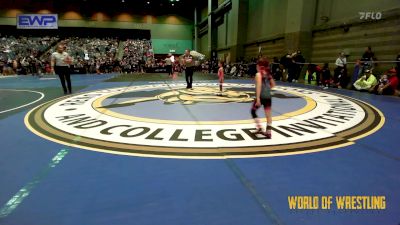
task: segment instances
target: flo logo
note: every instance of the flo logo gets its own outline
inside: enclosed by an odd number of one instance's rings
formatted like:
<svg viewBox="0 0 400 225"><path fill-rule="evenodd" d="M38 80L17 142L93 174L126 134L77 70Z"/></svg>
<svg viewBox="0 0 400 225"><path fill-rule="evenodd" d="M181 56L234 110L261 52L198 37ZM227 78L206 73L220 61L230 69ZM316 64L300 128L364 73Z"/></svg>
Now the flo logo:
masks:
<svg viewBox="0 0 400 225"><path fill-rule="evenodd" d="M360 18L362 20L380 20L382 17L382 13L380 12L359 12Z"/></svg>
<svg viewBox="0 0 400 225"><path fill-rule="evenodd" d="M184 84L155 84L99 90L74 95L50 101L31 110L25 117L26 126L35 134L52 141L79 148L116 154L156 157L183 158L220 158L263 157L307 153L337 148L353 144L356 140L379 130L384 122L383 114L369 104L343 96L293 87L277 87L273 92L273 139L268 139L255 133L254 123L249 111L254 98L254 85L227 83L222 94L218 96L218 83L200 83L195 85L193 90L186 90Z"/></svg>

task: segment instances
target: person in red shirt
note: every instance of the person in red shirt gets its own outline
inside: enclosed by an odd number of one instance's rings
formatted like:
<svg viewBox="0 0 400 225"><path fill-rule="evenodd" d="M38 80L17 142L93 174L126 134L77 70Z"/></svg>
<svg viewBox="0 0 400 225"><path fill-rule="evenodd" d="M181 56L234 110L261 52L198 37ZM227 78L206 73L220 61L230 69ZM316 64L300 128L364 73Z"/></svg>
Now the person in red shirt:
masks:
<svg viewBox="0 0 400 225"><path fill-rule="evenodd" d="M399 81L396 75L396 70L394 69L392 69L388 71L388 74L389 76L387 84L386 84L383 86L378 88L377 92L381 95L394 95L398 86L399 82Z"/></svg>
<svg viewBox="0 0 400 225"><path fill-rule="evenodd" d="M219 85L220 93L219 95L222 95L223 89L224 77L223 62L220 61L218 64L219 69L218 70Z"/></svg>

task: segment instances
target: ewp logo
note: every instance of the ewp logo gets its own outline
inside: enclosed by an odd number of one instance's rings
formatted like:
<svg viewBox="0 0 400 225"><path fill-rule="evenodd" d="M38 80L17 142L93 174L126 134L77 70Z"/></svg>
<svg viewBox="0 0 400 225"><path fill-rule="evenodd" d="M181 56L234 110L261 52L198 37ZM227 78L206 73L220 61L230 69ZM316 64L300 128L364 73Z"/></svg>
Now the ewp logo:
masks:
<svg viewBox="0 0 400 225"><path fill-rule="evenodd" d="M56 14L21 14L23 15L18 15L17 20L17 28L20 29L57 29L58 27L58 15Z"/></svg>

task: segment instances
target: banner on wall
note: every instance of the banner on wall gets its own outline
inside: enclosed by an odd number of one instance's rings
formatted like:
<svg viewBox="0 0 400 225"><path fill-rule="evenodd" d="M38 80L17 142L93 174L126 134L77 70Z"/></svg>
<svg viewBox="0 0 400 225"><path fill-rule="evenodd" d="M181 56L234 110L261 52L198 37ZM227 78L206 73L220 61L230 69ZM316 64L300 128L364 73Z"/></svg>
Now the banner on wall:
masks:
<svg viewBox="0 0 400 225"><path fill-rule="evenodd" d="M18 15L17 16L17 29L58 29L58 14L20 14Z"/></svg>
<svg viewBox="0 0 400 225"><path fill-rule="evenodd" d="M154 51L155 54L166 54L170 53L179 54L183 54L186 49L191 49L192 47L192 40L186 40L166 39L152 39L152 44Z"/></svg>

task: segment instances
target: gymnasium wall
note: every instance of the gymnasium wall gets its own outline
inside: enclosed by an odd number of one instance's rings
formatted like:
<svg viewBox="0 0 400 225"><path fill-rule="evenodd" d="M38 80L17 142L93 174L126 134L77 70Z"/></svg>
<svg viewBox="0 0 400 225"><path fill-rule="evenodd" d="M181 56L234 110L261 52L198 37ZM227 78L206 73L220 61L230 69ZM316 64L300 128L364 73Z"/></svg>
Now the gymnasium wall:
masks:
<svg viewBox="0 0 400 225"><path fill-rule="evenodd" d="M205 34L204 35L200 37L200 46L199 51L202 53L207 53L208 51L208 36L209 35Z"/></svg>
<svg viewBox="0 0 400 225"><path fill-rule="evenodd" d="M206 19L208 16L208 7L206 6L200 9L200 14L201 18L200 21Z"/></svg>
<svg viewBox="0 0 400 225"><path fill-rule="evenodd" d="M282 36L285 31L286 18L287 0L258 0L256 1L248 0L245 6L244 5L245 10L241 9L237 9L239 3L243 4L243 0L232 0L232 10L225 15L223 24L218 26L218 52L226 52L226 49L234 49L242 36L243 36L244 50L241 55L237 55L236 57L244 56L246 58L256 57L258 54L258 43L262 41L262 48L265 50L272 51L271 54L277 54L282 52L282 43L278 46L274 40ZM243 13L245 11L245 19Z"/></svg>
<svg viewBox="0 0 400 225"><path fill-rule="evenodd" d="M320 19L322 15L329 17L328 25L329 24L345 21L356 17L359 18L359 12L380 12L388 10L395 8L398 8L400 4L400 0L317 0L317 6L316 21L315 25L320 25L324 24L324 21Z"/></svg>
<svg viewBox="0 0 400 225"><path fill-rule="evenodd" d="M218 49L224 49L229 48L235 45L236 45L237 39L236 35L239 31L240 35L245 35L246 32L241 31L243 30L238 30L238 26L237 23L239 19L241 19L236 10L232 10L225 14L225 15L223 19L223 23L218 26ZM235 7L235 5L232 6Z"/></svg>
<svg viewBox="0 0 400 225"><path fill-rule="evenodd" d="M248 10L248 23L247 42L253 42L262 39L266 39L280 35L281 35L285 32L287 4L287 0L262 0L252 1L250 0Z"/></svg>
<svg viewBox="0 0 400 225"><path fill-rule="evenodd" d="M228 29L226 23L219 25L217 29L218 35L218 39L217 44L218 48L223 48L227 46L227 39L226 39L228 34L227 30L229 30L229 27Z"/></svg>
<svg viewBox="0 0 400 225"><path fill-rule="evenodd" d="M245 58L254 58L258 57L260 48L261 48L261 53L265 56L267 56L272 59L273 57L277 57L280 59L285 53L284 48L285 42L283 38L279 38L279 39L262 42L255 44L246 45L245 48L244 54Z"/></svg>
<svg viewBox="0 0 400 225"><path fill-rule="evenodd" d="M259 0L255 1L249 0L248 5L247 31L243 54L245 58L257 57L260 45L263 54L271 57L284 55L291 43L293 38L290 34L298 27L298 35L310 43L311 52L305 61L320 62L334 62L339 52L344 51L349 54L349 62L360 58L366 46L370 45L375 53L378 60L394 60L400 50L400 0L394 0L300 0L293 1L283 0ZM382 12L382 19L377 21L367 20L360 20L360 12ZM299 27L292 20L296 15L288 12L295 12L290 8L295 8L301 11L298 15L301 19ZM315 8L315 12L312 17L305 18L310 11L306 9L311 6ZM350 28L346 33L345 28ZM327 17L327 21L322 18ZM390 66L390 64L380 66Z"/></svg>
<svg viewBox="0 0 400 225"><path fill-rule="evenodd" d="M348 32L345 32L343 28L339 27L326 30L316 31L313 33L312 54L311 61L316 62L333 62L337 57L339 52L342 51L349 55L348 60L353 62L361 57L367 46L371 46L376 56L379 61L393 61L400 52L400 18L398 17L368 23L357 24L349 26ZM392 63L378 65L382 69L391 67Z"/></svg>
<svg viewBox="0 0 400 225"><path fill-rule="evenodd" d="M400 0L390 0L370 1L354 0L350 1L344 0L327 0L323 1L319 0L318 3L312 42L312 54L311 61L316 62L332 62L336 59L339 52L342 51L349 55L348 60L352 62L360 58L367 46L371 46L376 56L379 61L393 61L400 52ZM382 14L382 19L373 21L361 20L359 12L373 12ZM378 69L383 70L392 66L392 63L382 63L378 65ZM327 21L322 20L323 17L328 17Z"/></svg>
<svg viewBox="0 0 400 225"><path fill-rule="evenodd" d="M208 57L209 55L209 46L208 39L209 41L208 32L207 32L200 34L198 37L198 46L197 51L198 51L204 54ZM203 3L203 5L199 6L198 10L199 14L198 22L201 22L207 20L208 16L208 7L206 3ZM207 24L207 21L206 22Z"/></svg>

